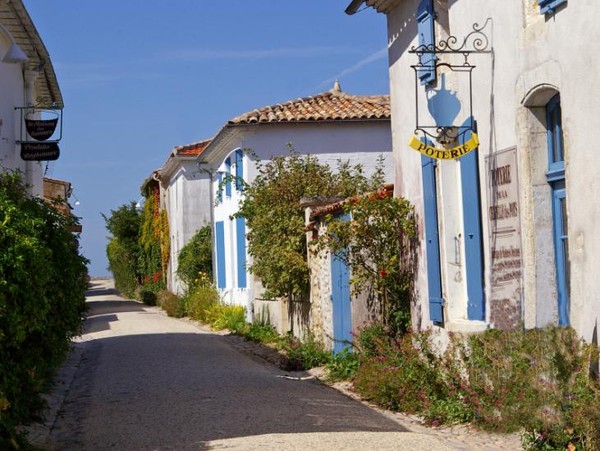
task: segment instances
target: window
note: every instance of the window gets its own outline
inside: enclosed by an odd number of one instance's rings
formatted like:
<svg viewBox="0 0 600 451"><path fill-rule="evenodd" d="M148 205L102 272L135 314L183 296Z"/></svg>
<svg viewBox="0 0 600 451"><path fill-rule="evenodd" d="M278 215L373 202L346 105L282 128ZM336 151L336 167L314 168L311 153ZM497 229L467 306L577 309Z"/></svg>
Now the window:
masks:
<svg viewBox="0 0 600 451"><path fill-rule="evenodd" d="M435 22L435 14L433 4L433 0L421 0L418 6L416 20L417 18L417 26L419 42L419 46L424 46L429 50L434 50L435 46L435 34L434 30ZM428 84L434 82L436 78L436 58L434 53L425 53L421 56L420 63L424 66L418 69L418 76L422 84Z"/></svg>
<svg viewBox="0 0 600 451"><path fill-rule="evenodd" d="M555 252L556 280L559 321L559 325L569 325L570 268L568 246L568 231L567 198L565 178L564 144L563 140L561 111L559 94L557 94L546 104L546 118L548 153L548 170L546 176L551 188L554 243Z"/></svg>
<svg viewBox="0 0 600 451"><path fill-rule="evenodd" d="M553 14L558 6L564 3L568 0L538 0L538 2L540 9L540 13L543 14Z"/></svg>

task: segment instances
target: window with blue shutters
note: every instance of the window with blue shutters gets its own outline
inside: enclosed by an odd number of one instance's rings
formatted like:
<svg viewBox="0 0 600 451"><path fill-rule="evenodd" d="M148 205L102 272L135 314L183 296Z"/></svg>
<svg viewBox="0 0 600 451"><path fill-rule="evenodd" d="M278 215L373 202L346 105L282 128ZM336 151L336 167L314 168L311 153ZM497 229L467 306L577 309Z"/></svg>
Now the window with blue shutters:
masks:
<svg viewBox="0 0 600 451"><path fill-rule="evenodd" d="M237 282L238 288L247 288L246 271L246 234L245 219L241 217L236 217L235 221L236 231L237 271Z"/></svg>
<svg viewBox="0 0 600 451"><path fill-rule="evenodd" d="M237 149L235 153L235 166L236 188L237 191L243 191L243 179L244 175L243 166L243 153L241 149Z"/></svg>
<svg viewBox="0 0 600 451"><path fill-rule="evenodd" d="M421 57L420 64L425 67L419 67L417 71L421 84L428 84L436 80L436 71L435 67L436 61L435 53L433 52L435 45L435 16L433 0L421 0L418 6L416 15L419 46L424 46L433 53L424 53Z"/></svg>
<svg viewBox="0 0 600 451"><path fill-rule="evenodd" d="M538 4L540 8L540 13L543 14L553 14L558 6L567 2L567 0L538 0Z"/></svg>
<svg viewBox="0 0 600 451"><path fill-rule="evenodd" d="M226 272L225 249L225 244L224 221L216 221L215 224L216 255L217 265L216 264L217 273L217 288L226 288Z"/></svg>
<svg viewBox="0 0 600 451"><path fill-rule="evenodd" d="M430 320L436 324L440 324L444 322L440 258L437 204L436 171L436 160L422 155L421 157L424 203L425 240L428 284L429 304Z"/></svg>
<svg viewBox="0 0 600 451"><path fill-rule="evenodd" d="M485 313L484 277L483 256L483 244L481 216L480 181L478 159L478 148L460 158L460 165L462 192L463 214L463 227L465 251L465 267L467 291L467 316L469 320L485 321ZM461 145L471 139L471 131L461 135ZM463 125L471 124L470 118Z"/></svg>
<svg viewBox="0 0 600 451"><path fill-rule="evenodd" d="M225 161L225 171L226 177L225 192L227 197L231 197L232 193L231 172L231 158L228 157Z"/></svg>
<svg viewBox="0 0 600 451"><path fill-rule="evenodd" d="M554 243L555 253L556 281L559 321L559 325L570 325L569 317L570 303L569 297L570 287L570 266L568 246L568 231L567 198L565 179L564 144L563 138L560 99L560 95L556 94L546 105L546 119L548 154L548 169L546 176L551 188Z"/></svg>

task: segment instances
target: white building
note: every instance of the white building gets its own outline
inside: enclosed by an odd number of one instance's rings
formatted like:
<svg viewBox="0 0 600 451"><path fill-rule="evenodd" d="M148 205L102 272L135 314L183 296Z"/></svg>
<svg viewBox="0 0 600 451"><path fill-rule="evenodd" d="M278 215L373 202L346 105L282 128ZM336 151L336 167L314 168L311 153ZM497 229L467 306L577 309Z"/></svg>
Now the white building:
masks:
<svg viewBox="0 0 600 451"><path fill-rule="evenodd" d="M407 198L415 205L423 243L416 280L419 299L414 314L415 327L426 328L435 324L447 330L473 331L488 328L541 327L547 324L571 325L588 341L596 340L600 301L596 294L600 286L595 270L600 264L600 237L595 229L600 214L598 164L593 133L600 128L596 103L600 93L592 77L600 68L593 46L600 34L597 20L600 4L591 0L516 0L494 1L464 0L354 0L346 10L351 14L365 3L387 16L396 194ZM416 128L437 132L435 126L465 126L464 142L477 131L480 147L459 158L422 147L427 154L450 159L432 159L407 146ZM434 148L442 149L442 142L430 136ZM462 143L448 143L446 148Z"/></svg>
<svg viewBox="0 0 600 451"><path fill-rule="evenodd" d="M170 243L170 254L167 278L167 288L174 293L183 294L186 288L177 275L178 257L181 250L201 227L210 224L212 207L210 189L210 173L199 169L197 158L211 141L207 140L198 142L176 147L171 153L162 168L157 171L157 176L160 181L161 191L162 208L166 209L169 223Z"/></svg>
<svg viewBox="0 0 600 451"><path fill-rule="evenodd" d="M59 109L63 108L63 100L48 52L21 0L0 3L0 84L2 88L0 99L0 169L19 170L24 174L24 181L32 187L32 194L43 197L43 176L42 161L24 161L21 157L21 145L17 142L30 139L24 131L22 108L36 105Z"/></svg>
<svg viewBox="0 0 600 451"><path fill-rule="evenodd" d="M262 289L259 280L254 280L248 269L251 264L246 253L246 228L244 218L233 218L243 194L243 184L236 182L241 179L250 184L257 174L256 161L268 161L274 156L287 155L289 151L287 144L291 144L297 153L314 155L321 161L336 169L339 160L348 161L352 164L362 164L366 175L373 174L379 156L386 158L386 163L391 157L391 137L389 119L389 96L356 96L343 93L336 82L334 88L328 92L257 109L232 119L219 132L199 157L203 167L213 172L213 196L215 203L213 219L214 231L215 278L217 286L226 302L247 306L248 319L252 319L252 311L263 312L266 306L273 324L283 331L288 330L288 320L287 307L284 303L261 300ZM392 169L391 164L386 164L387 179L392 180ZM227 174L237 179L233 181Z"/></svg>

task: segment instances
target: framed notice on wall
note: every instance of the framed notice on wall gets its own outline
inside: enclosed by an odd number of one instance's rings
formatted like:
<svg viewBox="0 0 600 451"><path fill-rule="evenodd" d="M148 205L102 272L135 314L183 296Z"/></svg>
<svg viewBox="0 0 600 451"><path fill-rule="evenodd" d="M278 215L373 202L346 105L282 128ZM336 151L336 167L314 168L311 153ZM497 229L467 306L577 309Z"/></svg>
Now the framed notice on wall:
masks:
<svg viewBox="0 0 600 451"><path fill-rule="evenodd" d="M522 257L521 226L517 149L514 147L499 151L490 156L486 157L488 208L487 213L489 224L490 260L491 264L490 273L490 322L494 328L509 329L516 327L521 320L522 296Z"/></svg>

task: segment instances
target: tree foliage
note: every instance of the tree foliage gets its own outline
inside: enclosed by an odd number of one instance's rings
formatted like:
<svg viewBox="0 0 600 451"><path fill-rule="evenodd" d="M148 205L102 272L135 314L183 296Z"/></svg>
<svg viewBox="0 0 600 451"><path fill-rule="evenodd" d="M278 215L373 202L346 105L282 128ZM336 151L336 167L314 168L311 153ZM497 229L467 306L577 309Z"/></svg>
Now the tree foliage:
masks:
<svg viewBox="0 0 600 451"><path fill-rule="evenodd" d="M351 218L346 220L339 216L329 216L327 221L328 231L315 244L317 248L326 249L336 254L350 268L352 288L355 294L368 292L372 310L379 314L386 325L395 333L402 333L408 329L410 322L410 291L416 259L411 255L412 243L416 233L412 207L408 201L402 198L392 197L390 192L381 189L366 195L353 197L344 203L343 212Z"/></svg>
<svg viewBox="0 0 600 451"><path fill-rule="evenodd" d="M40 394L46 386L53 372L63 360L69 348L70 339L79 333L85 304L85 291L87 287L87 276L86 259L78 253L78 239L69 230L78 223L76 218L62 213L39 198L29 197L19 175L3 172L0 176L0 292L0 449L9 449L17 446L19 439L16 429L17 425L29 421L45 405Z"/></svg>
<svg viewBox="0 0 600 451"><path fill-rule="evenodd" d="M178 256L178 261L177 274L189 290L193 289L194 283L197 280L200 273L206 274L212 281L212 244L211 229L210 225L206 225L198 230L188 243L182 248Z"/></svg>
<svg viewBox="0 0 600 451"><path fill-rule="evenodd" d="M136 207L135 202L122 205L117 210L112 210L109 217L103 215L106 222L106 226L111 235L107 248L107 255L109 263L109 270L112 272L116 288L127 296L132 297L141 280L140 273L138 267L138 256L140 251L139 238L140 234L141 216Z"/></svg>
<svg viewBox="0 0 600 451"><path fill-rule="evenodd" d="M383 174L380 170L370 179L365 176L360 165L353 166L346 162L340 162L336 171L319 161L315 156L298 154L291 149L289 155L275 157L263 164L258 163L258 175L251 184L245 187L245 196L241 204L238 215L246 219L248 228L248 252L253 259L250 271L260 279L265 289L265 297L303 298L307 293L309 285L309 271L306 254L305 219L305 209L300 204L301 198L322 196L329 197L346 197L368 190L382 182Z"/></svg>

